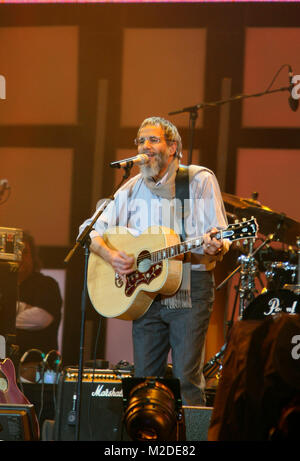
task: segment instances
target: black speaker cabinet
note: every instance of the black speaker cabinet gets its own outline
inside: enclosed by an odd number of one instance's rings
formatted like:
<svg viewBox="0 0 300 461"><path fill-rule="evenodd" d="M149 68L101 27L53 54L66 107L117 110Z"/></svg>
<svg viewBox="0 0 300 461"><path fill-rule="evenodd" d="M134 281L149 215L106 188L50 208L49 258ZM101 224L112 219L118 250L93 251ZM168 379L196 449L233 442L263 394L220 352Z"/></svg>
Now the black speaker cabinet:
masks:
<svg viewBox="0 0 300 461"><path fill-rule="evenodd" d="M210 421L213 408L212 407L194 406L183 406L184 417L185 421L186 433L186 441L208 441L208 430L210 425Z"/></svg>
<svg viewBox="0 0 300 461"><path fill-rule="evenodd" d="M34 405L35 410L36 414L39 418L40 427L42 425L45 419L54 420L55 416L55 406L57 390L57 385L55 384L24 383L22 383L22 387L24 395L26 396L30 403Z"/></svg>
<svg viewBox="0 0 300 461"><path fill-rule="evenodd" d="M127 435L123 422L123 403L122 378L131 376L120 371L84 369L82 378L80 422L79 440L86 441L121 441L130 440ZM57 405L54 428L54 441L73 441L76 437L76 402L78 375L78 368L66 368L61 375L58 387L58 394Z"/></svg>

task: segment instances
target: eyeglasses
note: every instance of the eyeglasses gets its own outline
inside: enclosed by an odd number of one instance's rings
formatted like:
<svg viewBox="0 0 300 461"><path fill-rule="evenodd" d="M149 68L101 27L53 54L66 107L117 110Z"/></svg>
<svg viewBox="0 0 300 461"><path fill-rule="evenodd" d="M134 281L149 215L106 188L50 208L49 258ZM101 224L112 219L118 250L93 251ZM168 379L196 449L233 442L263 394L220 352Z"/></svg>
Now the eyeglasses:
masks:
<svg viewBox="0 0 300 461"><path fill-rule="evenodd" d="M146 141L147 139L150 143L151 144L157 144L162 141L161 140L162 138L154 136L150 136L146 137L142 137L136 138L134 140L134 144L138 146L139 145L143 145Z"/></svg>

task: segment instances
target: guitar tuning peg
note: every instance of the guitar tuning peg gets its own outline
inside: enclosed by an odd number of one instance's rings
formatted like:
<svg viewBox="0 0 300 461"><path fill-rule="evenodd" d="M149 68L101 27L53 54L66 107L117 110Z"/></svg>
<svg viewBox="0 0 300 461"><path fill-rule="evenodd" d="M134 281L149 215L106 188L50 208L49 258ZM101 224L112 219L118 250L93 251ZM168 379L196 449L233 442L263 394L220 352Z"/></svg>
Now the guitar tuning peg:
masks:
<svg viewBox="0 0 300 461"><path fill-rule="evenodd" d="M236 223L234 224L238 224L239 222L239 220L237 218L234 222Z"/></svg>
<svg viewBox="0 0 300 461"><path fill-rule="evenodd" d="M246 222L246 218L242 218L242 221L245 222Z"/></svg>

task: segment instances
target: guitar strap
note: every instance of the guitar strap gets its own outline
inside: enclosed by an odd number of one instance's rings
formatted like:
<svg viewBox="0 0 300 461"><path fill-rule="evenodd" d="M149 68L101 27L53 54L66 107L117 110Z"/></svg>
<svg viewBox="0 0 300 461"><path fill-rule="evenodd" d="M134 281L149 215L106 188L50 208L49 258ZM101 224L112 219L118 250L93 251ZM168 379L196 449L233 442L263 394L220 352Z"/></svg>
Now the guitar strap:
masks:
<svg viewBox="0 0 300 461"><path fill-rule="evenodd" d="M181 236L182 241L186 240L185 225L185 220L187 216L188 216L190 212L189 207L189 200L190 196L189 191L189 167L185 165L179 165L179 170L178 168L175 183L175 195L176 199L179 199L181 203L181 207L178 211L181 215L181 220L182 224L181 229L182 229Z"/></svg>
<svg viewBox="0 0 300 461"><path fill-rule="evenodd" d="M182 223L180 236L182 241L186 240L185 225L185 220L190 213L189 204L189 167L184 165L180 165L175 179L175 198L180 200L180 207L177 200L176 206L176 215L181 218L181 223ZM181 286L174 296L167 297L161 296L161 303L171 308L192 308L191 293L191 272L190 253L185 253L184 256L182 278Z"/></svg>

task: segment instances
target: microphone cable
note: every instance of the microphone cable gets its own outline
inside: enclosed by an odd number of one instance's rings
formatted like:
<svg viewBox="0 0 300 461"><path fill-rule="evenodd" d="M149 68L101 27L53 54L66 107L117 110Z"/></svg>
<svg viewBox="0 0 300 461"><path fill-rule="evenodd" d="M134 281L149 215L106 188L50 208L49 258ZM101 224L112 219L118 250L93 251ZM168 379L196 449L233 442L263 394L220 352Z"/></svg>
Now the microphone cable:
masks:
<svg viewBox="0 0 300 461"><path fill-rule="evenodd" d="M52 368L49 363L48 361L50 356L54 354L55 354L57 358L54 362L55 368L54 373L55 371L55 377L53 381L52 392L53 390L53 396L52 394L54 409L54 414L56 414L56 386L58 378L58 374L61 366L62 361L62 357L59 351L52 349L45 356L43 360L43 370L45 370L47 366L50 371ZM44 390L45 380L43 375L41 394L41 403L40 416L42 412L43 406L42 402L44 402Z"/></svg>
<svg viewBox="0 0 300 461"><path fill-rule="evenodd" d="M24 390L22 385L21 374L21 366L29 355L33 353L38 353L40 356L42 360L41 362L42 364L45 356L45 353L39 349L33 348L26 351L25 352L22 356L18 364L18 370L17 375L19 384L23 393L24 393Z"/></svg>
<svg viewBox="0 0 300 461"><path fill-rule="evenodd" d="M42 362L42 370L44 367L44 363L45 353L39 349L33 348L28 350L22 355L22 356L19 362L18 367L18 381L22 392L25 396L24 388L22 383L21 374L21 366L29 355L33 353L38 353L42 359L41 364ZM38 422L40 423L41 410L40 411L38 417ZM43 403L41 399L41 409L44 408L43 407Z"/></svg>

